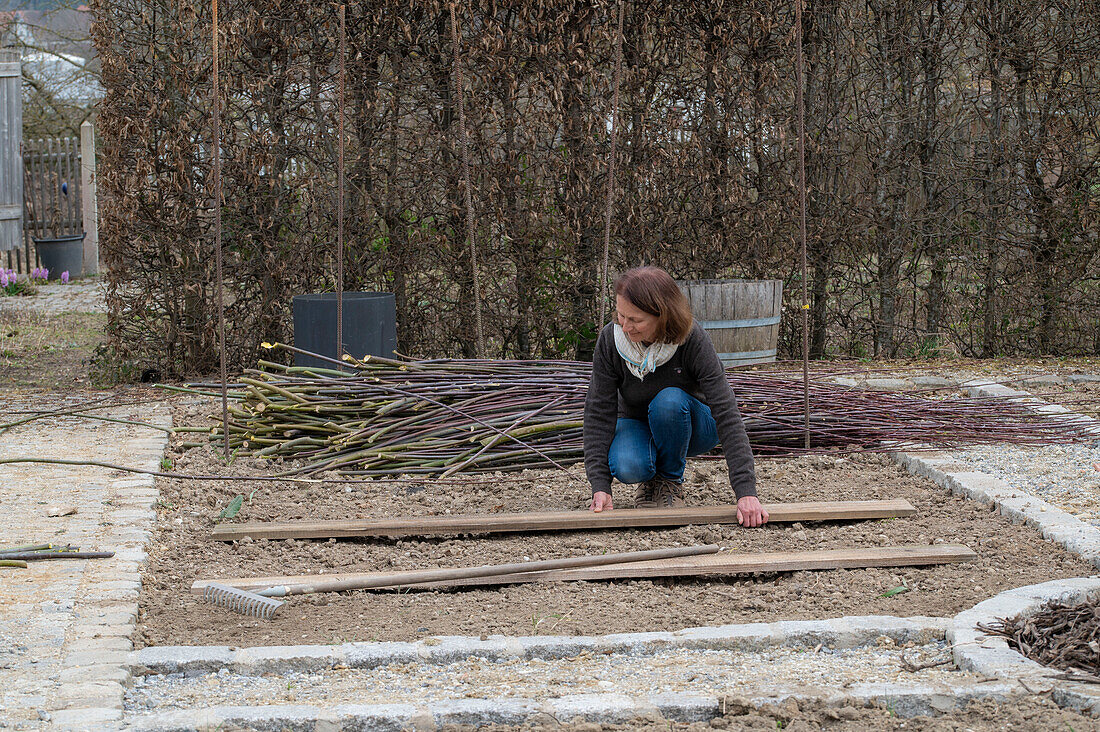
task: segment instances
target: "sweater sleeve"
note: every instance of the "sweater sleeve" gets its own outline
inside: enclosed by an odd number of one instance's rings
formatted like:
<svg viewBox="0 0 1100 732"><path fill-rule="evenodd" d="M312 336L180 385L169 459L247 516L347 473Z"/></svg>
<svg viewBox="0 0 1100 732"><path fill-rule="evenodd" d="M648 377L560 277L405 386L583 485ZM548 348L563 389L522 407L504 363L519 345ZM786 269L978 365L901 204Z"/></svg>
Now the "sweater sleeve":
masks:
<svg viewBox="0 0 1100 732"><path fill-rule="evenodd" d="M583 420L583 444L586 475L594 492L611 492L611 474L608 460L610 447L614 437L618 414L618 386L620 378L616 368L617 353L614 346L613 326L609 325L602 330L596 343L590 382L586 397Z"/></svg>
<svg viewBox="0 0 1100 732"><path fill-rule="evenodd" d="M747 434L738 408L733 390L726 377L724 369L709 337L697 323L685 344L685 364L692 370L716 422L718 435L727 463L730 482L737 498L757 495L754 461Z"/></svg>

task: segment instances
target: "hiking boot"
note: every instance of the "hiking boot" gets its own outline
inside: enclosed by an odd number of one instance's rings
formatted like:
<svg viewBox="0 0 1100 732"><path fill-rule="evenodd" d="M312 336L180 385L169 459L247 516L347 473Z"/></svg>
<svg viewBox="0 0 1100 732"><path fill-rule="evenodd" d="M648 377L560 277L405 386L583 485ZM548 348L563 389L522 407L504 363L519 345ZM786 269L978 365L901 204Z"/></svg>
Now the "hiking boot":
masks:
<svg viewBox="0 0 1100 732"><path fill-rule="evenodd" d="M654 478L636 485L635 508L656 508L659 506L658 501L658 478Z"/></svg>
<svg viewBox="0 0 1100 732"><path fill-rule="evenodd" d="M662 478L658 478L654 480L657 482L656 507L661 508L678 508L686 506L685 493L683 485L674 481Z"/></svg>

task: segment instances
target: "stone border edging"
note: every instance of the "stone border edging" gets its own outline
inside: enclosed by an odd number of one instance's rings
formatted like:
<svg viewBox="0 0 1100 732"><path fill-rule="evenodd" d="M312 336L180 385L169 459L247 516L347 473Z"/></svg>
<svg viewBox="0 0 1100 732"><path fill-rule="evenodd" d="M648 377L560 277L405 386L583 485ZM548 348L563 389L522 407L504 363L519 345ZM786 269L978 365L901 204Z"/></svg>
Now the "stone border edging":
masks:
<svg viewBox="0 0 1100 732"><path fill-rule="evenodd" d="M964 464L947 452L937 451L921 453L893 452L890 456L912 474L929 479L956 494L984 504L994 504L1000 513L1019 523L1024 523L1036 529L1044 539L1055 541L1100 569L1100 528L1088 524L1058 507L985 473L979 472Z"/></svg>
<svg viewBox="0 0 1100 732"><path fill-rule="evenodd" d="M1100 527L1093 526L1052 504L1021 489L1015 488L1003 480L974 470L945 451L915 453L899 452L890 453L892 458L913 474L927 478L954 493L982 503L995 505L1000 513L1038 530L1042 537L1056 542L1100 569ZM1094 429L1100 440L1100 422L1084 415L1076 415L1064 406L1047 402L1026 391L1017 390L1000 383L987 380L971 380L959 386L971 397L1017 398L1029 408L1039 413L1073 415L1072 420L1099 425Z"/></svg>
<svg viewBox="0 0 1100 732"><path fill-rule="evenodd" d="M950 619L933 617L853 616L826 620L790 621L689 628L681 631L613 634L601 636L540 636L522 637L490 636L486 641L473 636L439 636L415 642L360 642L329 646L310 645L253 647L236 649L226 646L156 646L129 653L129 670L136 675L180 673L197 674L224 669L239 674L310 672L338 668L373 668L389 664L423 663L443 665L473 657L489 661L519 659L555 660L574 657L582 653L617 653L641 656L672 649L752 652L778 646L852 648L870 644L884 636L899 644L911 642L925 643L945 638Z"/></svg>
<svg viewBox="0 0 1100 732"><path fill-rule="evenodd" d="M962 671L970 671L1007 680L1014 680L1029 690L1050 690L1055 703L1100 716L1100 688L1084 683L1050 679L1057 672L1025 657L1011 648L1004 637L986 635L977 627L978 623L988 624L998 619L1034 614L1046 601L1077 602L1100 595L1100 577L1053 581L1005 591L955 616L947 635L956 664Z"/></svg>
<svg viewBox="0 0 1100 732"><path fill-rule="evenodd" d="M1086 523L1058 507L1021 489L1014 488L1005 481L975 470L959 461L946 451L911 453L901 451L890 453L891 457L911 473L931 480L954 493L985 504L995 504L999 512L1017 522L1025 523L1038 530L1043 537L1056 542L1100 569L1100 528ZM1074 414L1063 406L1046 402L1025 391L1016 390L999 383L986 380L971 380L959 386L972 397L995 397L1025 400L1028 407L1045 414ZM1096 423L1092 418L1079 414L1073 419ZM1100 439L1100 426L1096 431Z"/></svg>

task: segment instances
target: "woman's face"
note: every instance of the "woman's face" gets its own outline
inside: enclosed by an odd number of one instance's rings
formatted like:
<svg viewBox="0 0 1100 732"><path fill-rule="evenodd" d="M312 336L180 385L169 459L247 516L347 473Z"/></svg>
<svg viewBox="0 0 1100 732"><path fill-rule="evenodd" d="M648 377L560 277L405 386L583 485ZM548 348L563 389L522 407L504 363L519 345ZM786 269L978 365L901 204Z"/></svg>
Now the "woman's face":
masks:
<svg viewBox="0 0 1100 732"><path fill-rule="evenodd" d="M624 332L631 341L637 343L650 343L654 341L658 323L658 318L637 308L627 299L621 295L616 295L616 301L617 319Z"/></svg>

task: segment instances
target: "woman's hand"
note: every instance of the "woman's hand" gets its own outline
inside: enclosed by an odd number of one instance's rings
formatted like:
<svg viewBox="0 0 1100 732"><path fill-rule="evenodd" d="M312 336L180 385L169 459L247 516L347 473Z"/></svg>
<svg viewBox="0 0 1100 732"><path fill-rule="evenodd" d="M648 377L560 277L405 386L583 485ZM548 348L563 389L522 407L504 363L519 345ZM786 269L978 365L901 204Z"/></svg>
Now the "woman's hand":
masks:
<svg viewBox="0 0 1100 732"><path fill-rule="evenodd" d="M590 510L594 512L601 512L605 510L611 510L614 508L611 494L603 491L594 492L590 506Z"/></svg>
<svg viewBox="0 0 1100 732"><path fill-rule="evenodd" d="M738 523L746 527L758 527L766 523L769 519L769 514L763 507L756 496L744 496L737 501L737 515Z"/></svg>

